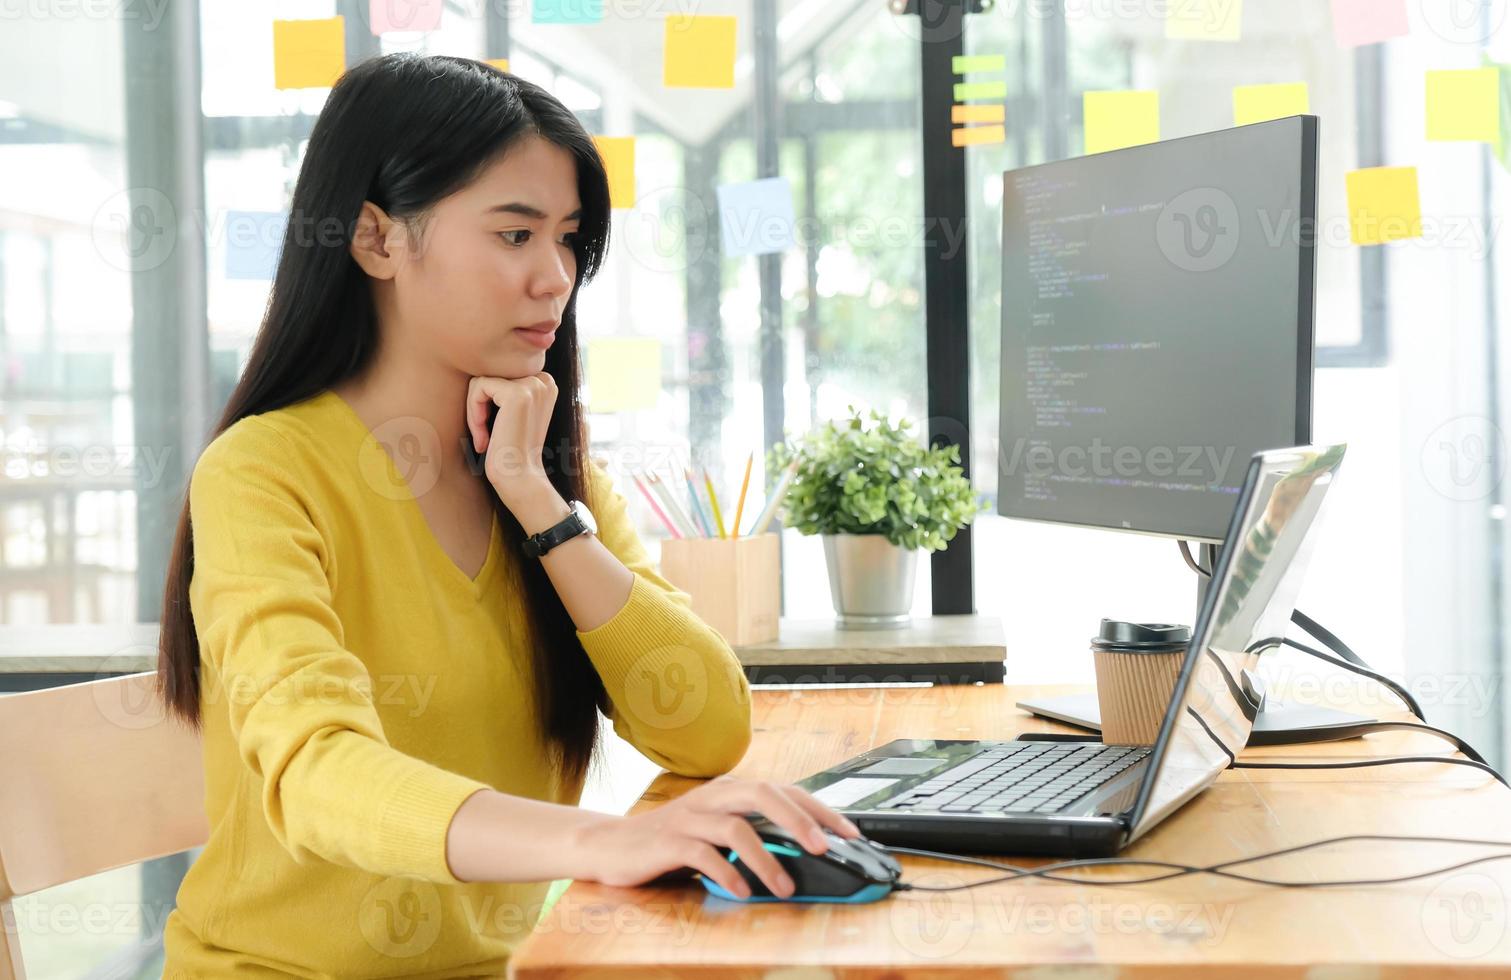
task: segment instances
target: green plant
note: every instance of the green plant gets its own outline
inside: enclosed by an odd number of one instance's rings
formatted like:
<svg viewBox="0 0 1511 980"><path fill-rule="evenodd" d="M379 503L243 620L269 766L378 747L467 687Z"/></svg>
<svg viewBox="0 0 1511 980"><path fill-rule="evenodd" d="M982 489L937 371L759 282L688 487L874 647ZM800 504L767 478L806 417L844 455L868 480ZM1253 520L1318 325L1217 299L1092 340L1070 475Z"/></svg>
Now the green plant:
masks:
<svg viewBox="0 0 1511 980"><path fill-rule="evenodd" d="M958 445L925 448L911 432L911 420L904 419L895 425L873 409L868 416L875 424L867 429L859 411L851 404L849 418L828 421L807 434L795 445L787 441L772 446L767 457L768 472L780 472L795 460L796 470L781 507L783 522L805 534L883 534L892 543L906 549L940 550L987 505L976 496L960 465Z"/></svg>

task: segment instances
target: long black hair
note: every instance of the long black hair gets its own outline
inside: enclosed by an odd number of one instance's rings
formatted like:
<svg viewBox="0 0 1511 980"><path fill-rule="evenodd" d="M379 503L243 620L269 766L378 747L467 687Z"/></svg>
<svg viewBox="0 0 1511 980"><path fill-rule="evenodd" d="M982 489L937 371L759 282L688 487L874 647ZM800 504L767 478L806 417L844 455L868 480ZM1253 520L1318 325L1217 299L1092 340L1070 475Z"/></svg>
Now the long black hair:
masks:
<svg viewBox="0 0 1511 980"><path fill-rule="evenodd" d="M578 277L544 366L557 382L558 399L547 433L542 459L551 482L565 499L588 499L575 312L578 287L598 270L606 254L611 208L606 170L593 141L573 114L544 89L475 60L405 53L372 58L353 67L337 81L313 129L290 206L290 218L268 305L245 369L211 435L211 440L243 417L266 413L311 397L362 371L377 350L378 327L370 282L349 251L361 205L369 200L396 220L421 220L435 203L475 180L485 168L525 137L538 136L566 150L575 160L582 215L574 244ZM536 706L564 782L582 779L598 746L598 709L607 702L602 683L576 636L575 626L539 562L520 562L533 648ZM161 620L158 687L168 711L197 729L201 722L200 650L188 598L193 569L193 537L186 490L169 564ZM512 559L518 561L524 529L489 488ZM464 439L468 466L485 481L481 460Z"/></svg>

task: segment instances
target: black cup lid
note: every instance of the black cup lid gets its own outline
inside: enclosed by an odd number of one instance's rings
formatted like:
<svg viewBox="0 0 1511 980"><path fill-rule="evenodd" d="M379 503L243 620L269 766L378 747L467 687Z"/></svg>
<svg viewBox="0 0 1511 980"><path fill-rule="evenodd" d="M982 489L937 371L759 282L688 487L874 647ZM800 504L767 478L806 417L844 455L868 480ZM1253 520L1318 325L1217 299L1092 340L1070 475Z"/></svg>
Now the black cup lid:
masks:
<svg viewBox="0 0 1511 980"><path fill-rule="evenodd" d="M1190 641L1190 627L1178 624L1148 623L1133 623L1102 618L1098 636L1091 639L1092 646L1097 649L1118 650L1166 649L1188 645Z"/></svg>

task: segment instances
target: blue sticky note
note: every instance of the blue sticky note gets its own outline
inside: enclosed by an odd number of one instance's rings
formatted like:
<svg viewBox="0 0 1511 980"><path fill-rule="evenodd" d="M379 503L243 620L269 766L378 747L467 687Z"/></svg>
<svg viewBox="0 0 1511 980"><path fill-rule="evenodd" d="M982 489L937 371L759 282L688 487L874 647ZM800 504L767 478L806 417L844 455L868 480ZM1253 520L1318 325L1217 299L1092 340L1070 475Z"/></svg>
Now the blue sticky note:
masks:
<svg viewBox="0 0 1511 980"><path fill-rule="evenodd" d="M538 24L584 24L597 23L603 20L604 12L604 0L532 0L532 21Z"/></svg>
<svg viewBox="0 0 1511 980"><path fill-rule="evenodd" d="M717 187L723 252L727 257L781 253L794 244L796 219L791 184L784 176Z"/></svg>
<svg viewBox="0 0 1511 980"><path fill-rule="evenodd" d="M230 211L226 217L224 236L226 248L226 278L234 280L273 280L287 222L286 213L277 212Z"/></svg>

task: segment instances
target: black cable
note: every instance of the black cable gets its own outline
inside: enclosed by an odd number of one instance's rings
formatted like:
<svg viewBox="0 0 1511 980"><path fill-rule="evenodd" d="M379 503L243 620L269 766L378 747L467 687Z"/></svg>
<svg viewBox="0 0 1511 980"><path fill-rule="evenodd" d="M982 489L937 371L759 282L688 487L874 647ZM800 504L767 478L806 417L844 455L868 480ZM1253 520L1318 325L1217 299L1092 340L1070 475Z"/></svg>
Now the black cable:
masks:
<svg viewBox="0 0 1511 980"><path fill-rule="evenodd" d="M1341 843L1355 841L1466 844L1480 846L1511 848L1511 842L1424 836L1390 835L1345 835L1204 866L1196 866L1149 859L1127 858L1100 858L1065 861L1036 868L1028 868L971 857L906 847L887 847L886 851L926 857L1008 871L1007 875L951 886L929 886L900 882L895 890L952 891L1033 877L1090 886L1122 886L1157 882L1197 874L1209 874L1254 884L1290 888L1323 887L1361 887L1401 883L1437 876L1488 862L1511 859L1511 851L1477 858L1446 867L1391 878L1325 881L1296 881L1269 879L1228 870L1234 867ZM1165 869L1167 873L1136 878L1097 879L1059 873L1091 867L1148 867Z"/></svg>
<svg viewBox="0 0 1511 980"><path fill-rule="evenodd" d="M1367 663L1337 636L1298 609L1293 609L1291 618L1293 622L1349 663L1357 667L1368 668Z"/></svg>
<svg viewBox="0 0 1511 980"><path fill-rule="evenodd" d="M1308 645L1283 637L1285 644L1330 664L1366 677L1384 686L1398 697L1413 715L1425 722L1425 715L1419 704L1405 687L1374 670L1340 638L1298 609L1293 609L1290 620L1335 653L1335 657ZM1178 546L1187 565L1200 576L1211 579L1211 572L1200 565L1193 556L1188 542L1180 539Z"/></svg>
<svg viewBox="0 0 1511 980"><path fill-rule="evenodd" d="M1511 784L1496 770L1483 761L1445 756L1401 756L1375 759L1332 763L1299 763L1233 762L1231 768L1300 770L1305 769L1331 769L1362 768L1404 763L1441 763L1471 767L1487 773L1511 789Z"/></svg>
<svg viewBox="0 0 1511 980"><path fill-rule="evenodd" d="M1186 563L1195 573L1204 578L1211 578L1211 572L1199 565L1190 550L1189 543L1183 539L1178 541L1178 545L1182 555Z"/></svg>
<svg viewBox="0 0 1511 980"><path fill-rule="evenodd" d="M1332 656L1322 651L1288 638L1283 638L1284 644L1330 664L1368 678L1383 686L1393 693L1415 717L1425 722L1425 716L1419 704L1407 689L1395 681L1361 664L1354 664Z"/></svg>

